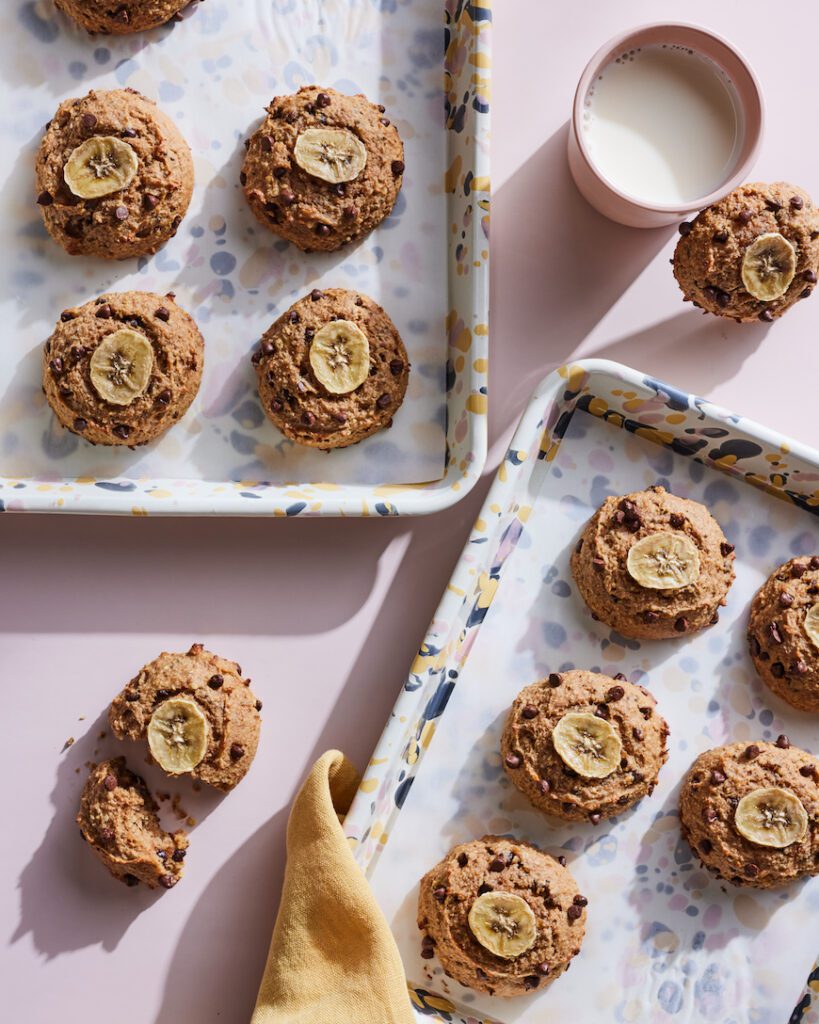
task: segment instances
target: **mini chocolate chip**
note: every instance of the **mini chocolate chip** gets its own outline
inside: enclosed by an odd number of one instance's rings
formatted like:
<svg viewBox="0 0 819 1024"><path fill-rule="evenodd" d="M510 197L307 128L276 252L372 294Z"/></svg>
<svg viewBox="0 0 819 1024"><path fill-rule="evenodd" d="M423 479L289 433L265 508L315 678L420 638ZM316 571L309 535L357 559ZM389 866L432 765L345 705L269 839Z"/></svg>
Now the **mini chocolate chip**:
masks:
<svg viewBox="0 0 819 1024"><path fill-rule="evenodd" d="M669 521L672 528L679 529L683 527L685 523L685 519L684 516L678 513L672 513L670 516Z"/></svg>
<svg viewBox="0 0 819 1024"><path fill-rule="evenodd" d="M321 92L317 94L316 101L315 101L317 106L321 108L328 107L331 103L331 98L327 93Z"/></svg>
<svg viewBox="0 0 819 1024"><path fill-rule="evenodd" d="M809 568L814 570L819 569L819 556L812 556L809 562Z"/></svg>
<svg viewBox="0 0 819 1024"><path fill-rule="evenodd" d="M680 235L684 237L688 235L691 231L693 227L693 222L684 221L679 224L678 230Z"/></svg>
<svg viewBox="0 0 819 1024"><path fill-rule="evenodd" d="M209 679L207 684L212 690L217 690L222 687L224 680L223 676L218 673L212 675Z"/></svg>
<svg viewBox="0 0 819 1024"><path fill-rule="evenodd" d="M624 687L618 685L610 688L607 693L606 698L609 701L616 702L623 698L625 691Z"/></svg>
<svg viewBox="0 0 819 1024"><path fill-rule="evenodd" d="M443 903L446 897L446 889L443 887L438 887L433 890L433 895L437 902Z"/></svg>
<svg viewBox="0 0 819 1024"><path fill-rule="evenodd" d="M780 734L777 738L775 742L776 746L781 749L788 749L790 746L790 741L786 734Z"/></svg>
<svg viewBox="0 0 819 1024"><path fill-rule="evenodd" d="M505 859L498 856L492 859L489 864L488 867L491 872L502 872L507 866Z"/></svg>
<svg viewBox="0 0 819 1024"><path fill-rule="evenodd" d="M532 990L538 987L540 982L540 978L534 975L526 976L523 978L524 983L524 989L528 991Z"/></svg>
<svg viewBox="0 0 819 1024"><path fill-rule="evenodd" d="M532 719L538 716L539 711L537 707L533 705L529 704L524 706L521 713L523 718L528 719Z"/></svg>
<svg viewBox="0 0 819 1024"><path fill-rule="evenodd" d="M379 120L382 125L386 127L390 125L390 121L389 119L385 117L381 117Z"/></svg>
<svg viewBox="0 0 819 1024"><path fill-rule="evenodd" d="M178 849L173 852L172 858L176 863L182 862L185 858L186 854L186 849Z"/></svg>
<svg viewBox="0 0 819 1024"><path fill-rule="evenodd" d="M155 209L158 205L160 201L159 197L157 195L150 193L145 193L142 199L143 205L148 211Z"/></svg>
<svg viewBox="0 0 819 1024"><path fill-rule="evenodd" d="M170 315L170 311L166 307L162 306L155 310L155 316L162 321L166 322L169 321Z"/></svg>
<svg viewBox="0 0 819 1024"><path fill-rule="evenodd" d="M280 412L283 408L282 402L276 399L271 402L271 409L276 412Z"/></svg>
<svg viewBox="0 0 819 1024"><path fill-rule="evenodd" d="M583 912L581 907L571 904L567 910L567 916L569 921L574 921L580 918Z"/></svg>
<svg viewBox="0 0 819 1024"><path fill-rule="evenodd" d="M735 550L735 546L727 542L721 542L720 547L721 554L724 556L728 556L730 554Z"/></svg>
<svg viewBox="0 0 819 1024"><path fill-rule="evenodd" d="M637 727L632 727L632 735L635 740L641 741L644 737L643 730Z"/></svg>
<svg viewBox="0 0 819 1024"><path fill-rule="evenodd" d="M231 744L229 753L231 760L236 761L241 759L245 753L244 747L239 742L235 742Z"/></svg>
<svg viewBox="0 0 819 1024"><path fill-rule="evenodd" d="M760 748L755 744L750 744L745 750L745 754L748 760L754 760L760 753Z"/></svg>
<svg viewBox="0 0 819 1024"><path fill-rule="evenodd" d="M156 855L160 860L165 861L167 858L167 853L163 850L160 849L156 851Z"/></svg>
<svg viewBox="0 0 819 1024"><path fill-rule="evenodd" d="M38 205L45 206L51 205L53 202L53 198L51 194L47 191L42 191L38 196L36 201Z"/></svg>
<svg viewBox="0 0 819 1024"><path fill-rule="evenodd" d="M165 389L157 395L155 400L156 404L163 405L169 405L172 396L170 389Z"/></svg>
<svg viewBox="0 0 819 1024"><path fill-rule="evenodd" d="M752 878L756 877L759 873L759 867L754 863L748 863L744 865L743 872L747 877Z"/></svg>
<svg viewBox="0 0 819 1024"><path fill-rule="evenodd" d="M135 702L139 700L139 696L138 692L128 692L126 695L126 701L131 702Z"/></svg>
<svg viewBox="0 0 819 1024"><path fill-rule="evenodd" d="M816 284L818 279L816 273L812 270L809 269L804 271L802 275L803 279L807 281L812 284Z"/></svg>
<svg viewBox="0 0 819 1024"><path fill-rule="evenodd" d="M104 779L104 785L106 790L111 791L115 790L117 788L118 784L116 777L112 773L108 773Z"/></svg>
<svg viewBox="0 0 819 1024"><path fill-rule="evenodd" d="M324 297L323 292L318 289L313 289L310 294L310 299L314 302L318 301Z"/></svg>
<svg viewBox="0 0 819 1024"><path fill-rule="evenodd" d="M393 174L397 176L403 174L405 169L405 165L403 161L399 160L394 160L391 164L391 169Z"/></svg>
<svg viewBox="0 0 819 1024"><path fill-rule="evenodd" d="M750 209L746 208L739 212L736 219L742 224L745 225L749 223L753 217L753 213Z"/></svg>
<svg viewBox="0 0 819 1024"><path fill-rule="evenodd" d="M114 435L123 440L127 440L130 435L130 427L126 424L116 424L112 431Z"/></svg>
<svg viewBox="0 0 819 1024"><path fill-rule="evenodd" d="M770 310L766 309L758 314L758 319L763 322L773 322L774 317Z"/></svg>
<svg viewBox="0 0 819 1024"><path fill-rule="evenodd" d="M580 894L576 894L573 900L573 903L578 906L584 907L588 905L588 899L584 896Z"/></svg>
<svg viewBox="0 0 819 1024"><path fill-rule="evenodd" d="M402 373L404 368L404 362L398 359L392 359L389 364L390 371L393 376L398 376Z"/></svg>
<svg viewBox="0 0 819 1024"><path fill-rule="evenodd" d="M601 558L596 556L592 558L592 566L596 571L600 572L604 569L605 565L605 561Z"/></svg>
<svg viewBox="0 0 819 1024"><path fill-rule="evenodd" d="M810 777L816 775L816 768L811 765L808 765L800 767L799 771L802 776L806 777Z"/></svg>
<svg viewBox="0 0 819 1024"><path fill-rule="evenodd" d="M388 407L391 403L391 398L387 393L380 395L376 402L377 407L380 409L384 409Z"/></svg>
<svg viewBox="0 0 819 1024"><path fill-rule="evenodd" d="M711 852L713 848L713 843L707 838L702 840L699 844L699 848L700 852L707 855Z"/></svg>
<svg viewBox="0 0 819 1024"><path fill-rule="evenodd" d="M111 318L113 314L112 308L109 304L105 303L98 307L95 313L95 317L106 319Z"/></svg>
<svg viewBox="0 0 819 1024"><path fill-rule="evenodd" d="M83 127L87 129L91 129L95 127L97 123L97 119L96 116L90 113L86 113L82 115L81 122Z"/></svg>
<svg viewBox="0 0 819 1024"><path fill-rule="evenodd" d="M566 857L563 855L559 855L556 859L560 865L565 867L567 862Z"/></svg>
<svg viewBox="0 0 819 1024"><path fill-rule="evenodd" d="M118 205L115 210L115 216L117 220L124 221L128 216L129 212L127 207L123 205Z"/></svg>
<svg viewBox="0 0 819 1024"><path fill-rule="evenodd" d="M105 827L100 830L100 838L105 842L111 842L114 838L114 831L107 827ZM84 839L85 839L85 835L81 833Z"/></svg>
<svg viewBox="0 0 819 1024"><path fill-rule="evenodd" d="M777 212L782 209L782 204L776 200L772 199L766 199L765 205L768 210L772 212Z"/></svg>
<svg viewBox="0 0 819 1024"><path fill-rule="evenodd" d="M653 712L653 708L649 706L644 707L640 707L639 710L645 720L649 720L652 716Z"/></svg>
<svg viewBox="0 0 819 1024"><path fill-rule="evenodd" d="M468 862L468 855L463 852L459 852L457 859L458 865L462 868L466 866Z"/></svg>
<svg viewBox="0 0 819 1024"><path fill-rule="evenodd" d="M273 148L273 140L270 136L264 135L266 136L262 136L260 141L261 147L264 152L271 152Z"/></svg>
<svg viewBox="0 0 819 1024"><path fill-rule="evenodd" d="M315 425L315 416L310 412L305 410L301 415L300 419L302 424L309 427Z"/></svg>
<svg viewBox="0 0 819 1024"><path fill-rule="evenodd" d="M78 417L74 419L73 426L74 431L84 431L88 425L86 420L82 417Z"/></svg>
<svg viewBox="0 0 819 1024"><path fill-rule="evenodd" d="M427 948L436 946L436 940L430 935L424 935L422 939L422 947Z"/></svg>
<svg viewBox="0 0 819 1024"><path fill-rule="evenodd" d="M522 760L520 756L514 753L506 754L505 763L509 768L514 769L520 767Z"/></svg>
<svg viewBox="0 0 819 1024"><path fill-rule="evenodd" d="M712 785L720 785L726 781L726 775L719 769L712 769L710 773L710 781Z"/></svg>
<svg viewBox="0 0 819 1024"><path fill-rule="evenodd" d="M261 711L263 707L263 703L261 700L257 699L255 702L255 708L257 712L261 712Z"/></svg>
<svg viewBox="0 0 819 1024"><path fill-rule="evenodd" d="M543 962L539 964L538 963L537 968L538 972L543 976L547 976L550 972L550 966L547 962Z"/></svg>
<svg viewBox="0 0 819 1024"><path fill-rule="evenodd" d="M715 233L712 237L713 241L718 244L723 244L728 241L729 235L726 230L722 230Z"/></svg>
<svg viewBox="0 0 819 1024"><path fill-rule="evenodd" d="M801 675L805 675L808 671L808 665L804 660L800 659L793 664L792 669L796 674Z"/></svg>
<svg viewBox="0 0 819 1024"><path fill-rule="evenodd" d="M551 788L550 782L545 779L541 779L538 783L538 787L541 794L545 796L550 792Z"/></svg>
<svg viewBox="0 0 819 1024"><path fill-rule="evenodd" d="M703 813L703 815L706 821L711 822L715 821L718 816L716 810L712 808L706 808Z"/></svg>
<svg viewBox="0 0 819 1024"><path fill-rule="evenodd" d="M768 627L768 632L773 642L779 645L783 642L783 639L776 622L771 622Z"/></svg>
<svg viewBox="0 0 819 1024"><path fill-rule="evenodd" d="M796 563L791 566L790 573L792 578L800 578L804 575L807 570L807 566L800 563Z"/></svg>
<svg viewBox="0 0 819 1024"><path fill-rule="evenodd" d="M800 300L808 297L812 294L813 290L811 287L807 287L802 290L799 296Z"/></svg>
<svg viewBox="0 0 819 1024"><path fill-rule="evenodd" d="M595 713L594 711L595 716L605 720L609 720L610 716L610 712L608 707L605 703L601 703L596 706Z"/></svg>
<svg viewBox="0 0 819 1024"><path fill-rule="evenodd" d="M427 959L432 959L434 956L434 949L428 946L424 947L423 945L420 954L422 958Z"/></svg>
<svg viewBox="0 0 819 1024"><path fill-rule="evenodd" d="M61 357L56 357L49 361L49 367L53 375L57 376L63 372L64 364Z"/></svg>
<svg viewBox="0 0 819 1024"><path fill-rule="evenodd" d="M790 198L789 203L790 207L794 210L798 210L802 209L804 205L804 201L802 197L798 195L795 195Z"/></svg>
<svg viewBox="0 0 819 1024"><path fill-rule="evenodd" d="M784 608L790 607L794 603L794 598L791 594L784 590L779 596L779 604Z"/></svg>
<svg viewBox="0 0 819 1024"><path fill-rule="evenodd" d="M331 233L331 228L326 224L321 223L317 223L315 227L315 233L322 237L326 237Z"/></svg>
<svg viewBox="0 0 819 1024"><path fill-rule="evenodd" d="M296 200L295 194L289 190L283 190L278 193L278 202L286 206L291 206Z"/></svg>
<svg viewBox="0 0 819 1024"><path fill-rule="evenodd" d="M169 874L165 874L160 876L158 880L161 886L166 889L170 889L176 884L178 880L176 877Z"/></svg>
<svg viewBox="0 0 819 1024"><path fill-rule="evenodd" d="M601 819L601 814L597 812L593 812L589 814L589 819L592 825L598 825Z"/></svg>
<svg viewBox="0 0 819 1024"><path fill-rule="evenodd" d="M650 623L654 623L658 621L660 617L659 613L652 610L648 610L643 613L643 618L645 622Z"/></svg>
<svg viewBox="0 0 819 1024"><path fill-rule="evenodd" d="M561 685L562 679L561 674L553 672L549 674L548 679L548 683L552 688L556 688Z"/></svg>
<svg viewBox="0 0 819 1024"><path fill-rule="evenodd" d="M486 980L488 976L487 975L484 970L479 967L476 967L476 977L482 980Z"/></svg>
<svg viewBox="0 0 819 1024"><path fill-rule="evenodd" d="M675 631L682 633L688 629L689 625L688 621L685 617L681 616L675 621L674 626Z"/></svg>
<svg viewBox="0 0 819 1024"><path fill-rule="evenodd" d="M139 879L134 875L129 873L123 876L123 882L130 887L137 886L139 883Z"/></svg>

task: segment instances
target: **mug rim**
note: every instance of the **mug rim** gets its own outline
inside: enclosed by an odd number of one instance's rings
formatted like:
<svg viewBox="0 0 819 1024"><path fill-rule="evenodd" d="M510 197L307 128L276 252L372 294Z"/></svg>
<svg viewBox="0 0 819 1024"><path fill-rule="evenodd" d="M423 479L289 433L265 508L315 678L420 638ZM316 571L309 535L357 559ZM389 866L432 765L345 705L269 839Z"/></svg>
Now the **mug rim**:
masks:
<svg viewBox="0 0 819 1024"><path fill-rule="evenodd" d="M756 159L762 139L765 118L764 99L760 82L751 64L740 50L721 35L700 25L687 22L660 21L645 23L614 35L595 52L585 66L577 85L573 103L572 126L579 153L590 172L602 186L624 203L634 208L657 214L683 214L696 209L701 210L722 198L742 182ZM734 82L746 121L746 137L744 147L744 155L729 177L708 194L691 199L689 203L659 204L646 201L625 192L612 183L592 158L586 145L582 125L585 97L594 78L615 52L638 37L665 29L673 31L683 30L720 47L733 57L746 76L752 100L751 110L741 92L738 83ZM712 60L721 67L721 62L711 54L707 46L701 49L702 56Z"/></svg>

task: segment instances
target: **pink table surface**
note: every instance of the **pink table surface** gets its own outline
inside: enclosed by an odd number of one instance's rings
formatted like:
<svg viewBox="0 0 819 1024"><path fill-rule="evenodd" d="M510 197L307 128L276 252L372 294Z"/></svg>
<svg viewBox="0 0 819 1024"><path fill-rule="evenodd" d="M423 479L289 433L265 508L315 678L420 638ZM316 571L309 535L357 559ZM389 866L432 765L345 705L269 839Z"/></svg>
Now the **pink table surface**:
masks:
<svg viewBox="0 0 819 1024"><path fill-rule="evenodd" d="M816 442L819 297L801 304L780 324L738 328L684 307L668 266L675 230L639 232L603 221L575 192L565 164L566 124L576 80L590 52L621 27L665 16L701 22L731 37L750 57L762 80L768 106L767 136L754 174L763 179L789 178L819 195L819 164L812 105L819 9L808 1L772 9L760 0L665 2L654 0L548 2L544 0L499 0L495 10L493 117L493 288L489 466L481 485L455 508L427 520L203 521L6 516L0 521L3 576L0 622L3 670L4 825L1 836L4 1003L11 1018L32 1024L111 1019L133 1022L246 1021L253 1003L281 885L287 808L309 764L327 747L339 747L364 767L462 546L511 429L540 376L568 357L593 354L622 361L759 419L807 443ZM241 661L265 704L262 743L252 772L226 800L171 785L198 820L183 885L162 896L112 883L81 842L73 820L87 760L115 751L102 717L113 692L160 649L183 649L194 640ZM69 735L78 741L60 754Z"/></svg>

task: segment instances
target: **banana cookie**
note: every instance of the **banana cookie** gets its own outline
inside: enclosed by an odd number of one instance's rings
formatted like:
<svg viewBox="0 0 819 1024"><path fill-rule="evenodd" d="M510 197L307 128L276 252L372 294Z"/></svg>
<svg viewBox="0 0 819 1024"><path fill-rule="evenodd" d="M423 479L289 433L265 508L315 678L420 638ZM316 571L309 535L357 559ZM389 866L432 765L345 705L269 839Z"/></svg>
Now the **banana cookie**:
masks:
<svg viewBox="0 0 819 1024"><path fill-rule="evenodd" d="M595 824L632 806L654 790L660 769L667 758L666 741L669 731L666 721L656 712L656 699L643 687L630 683L622 673L614 678L582 669L556 673L522 690L513 703L502 734L501 751L504 769L511 782L541 811L567 820L588 820Z"/></svg>
<svg viewBox="0 0 819 1024"><path fill-rule="evenodd" d="M122 3L115 0L54 0L55 6L90 33L120 35L138 32L157 27L169 21L184 8L192 4L195 0L126 0Z"/></svg>
<svg viewBox="0 0 819 1024"><path fill-rule="evenodd" d="M315 250L331 251L372 231L392 210L403 180L404 166L403 144L395 126L385 115L385 107L373 104L363 95L349 96L313 85L303 87L294 95L274 98L267 110L267 118L246 143L247 152L240 178L244 193L256 217L262 224L308 253Z"/></svg>
<svg viewBox="0 0 819 1024"><path fill-rule="evenodd" d="M734 884L766 888L784 885L802 877L819 873L819 760L803 750L791 746L786 736L781 736L773 743L759 741L736 743L706 751L695 760L681 788L680 819L683 834L708 871Z"/></svg>
<svg viewBox="0 0 819 1024"><path fill-rule="evenodd" d="M627 638L654 639L678 637L695 632L716 621L734 577L734 549L709 511L702 504L675 496L659 485L621 497L608 497L588 523L572 555L571 568L580 593L594 615Z"/></svg>
<svg viewBox="0 0 819 1024"><path fill-rule="evenodd" d="M233 789L246 774L255 756L259 737L261 703L249 688L250 680L242 677L240 665L204 650L202 644L194 644L187 653L163 653L139 672L113 701L109 710L109 721L115 735L120 739L147 740L152 758L170 776L188 774L226 792Z"/></svg>
<svg viewBox="0 0 819 1024"><path fill-rule="evenodd" d="M62 425L95 444L135 446L148 443L162 434L185 413L198 391L204 364L204 341L193 319L177 305L171 293L163 297L149 292L106 293L93 301L64 311L45 347L43 358L43 387L48 402Z"/></svg>
<svg viewBox="0 0 819 1024"><path fill-rule="evenodd" d="M426 960L436 957L447 974L467 987L493 995L509 997L544 989L567 969L573 957L579 953L585 930L587 902L561 857L558 861L526 842L490 835L454 847L421 881L417 923L423 934L421 954Z"/></svg>
<svg viewBox="0 0 819 1024"><path fill-rule="evenodd" d="M36 161L36 196L48 233L71 255L88 255L106 259L121 259L153 253L174 235L190 203L195 175L189 147L171 119L147 98L130 88L122 90L92 91L80 99L68 99L60 105L41 142Z"/></svg>
<svg viewBox="0 0 819 1024"><path fill-rule="evenodd" d="M259 392L264 412L286 437L300 444L325 449L347 447L390 425L406 394L410 365L402 339L386 312L370 298L346 289L314 290L281 315L264 335L252 359L257 371Z"/></svg>
<svg viewBox="0 0 819 1024"><path fill-rule="evenodd" d="M778 567L756 594L751 605L748 635L751 656L758 673L770 690L799 710L819 712L819 556L795 558Z"/></svg>
<svg viewBox="0 0 819 1024"><path fill-rule="evenodd" d="M157 806L142 778L128 769L124 757L118 757L98 764L92 769L83 791L77 820L82 836L114 877L131 886L142 882L150 888L172 888L181 878L188 842L185 832L166 833L160 826L157 815Z"/></svg>
<svg viewBox="0 0 819 1024"><path fill-rule="evenodd" d="M744 184L682 226L673 261L674 274L686 300L709 312L741 322L771 321L782 315L796 302L812 294L819 275L819 212L806 191L785 182L770 183Z"/></svg>

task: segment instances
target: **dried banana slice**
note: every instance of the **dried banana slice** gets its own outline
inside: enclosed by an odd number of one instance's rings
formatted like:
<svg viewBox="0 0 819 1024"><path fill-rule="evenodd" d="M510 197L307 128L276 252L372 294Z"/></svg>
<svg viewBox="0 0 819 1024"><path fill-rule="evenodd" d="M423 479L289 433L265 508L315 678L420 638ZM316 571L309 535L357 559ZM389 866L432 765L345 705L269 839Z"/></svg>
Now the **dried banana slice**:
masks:
<svg viewBox="0 0 819 1024"><path fill-rule="evenodd" d="M552 739L555 750L567 766L585 778L605 778L618 768L621 755L622 743L619 733L611 723L592 714L571 712L562 717L555 726L552 733Z"/></svg>
<svg viewBox="0 0 819 1024"><path fill-rule="evenodd" d="M160 704L151 717L147 730L148 743L153 757L168 774L177 775L192 771L203 759L207 750L209 734L208 720L195 701L186 697L173 697Z"/></svg>
<svg viewBox="0 0 819 1024"><path fill-rule="evenodd" d="M115 406L128 406L145 391L150 379L154 360L153 349L148 339L137 331L127 328L122 328L104 338L92 355L90 361L90 373L91 383L101 398Z"/></svg>
<svg viewBox="0 0 819 1024"><path fill-rule="evenodd" d="M819 649L819 603L812 606L808 611L804 620L804 628L805 632L814 645Z"/></svg>
<svg viewBox="0 0 819 1024"><path fill-rule="evenodd" d="M735 809L735 825L740 834L753 843L767 847L784 848L802 839L808 829L808 815L803 805L793 792L777 787L754 790L742 798Z"/></svg>
<svg viewBox="0 0 819 1024"><path fill-rule="evenodd" d="M634 580L643 587L659 590L676 589L690 585L698 579L700 572L700 559L698 549L687 535L679 533L656 533L644 537L630 547L627 558L627 570Z"/></svg>
<svg viewBox="0 0 819 1024"><path fill-rule="evenodd" d="M532 947L538 935L535 916L529 904L521 897L512 893L494 891L482 894L475 899L468 914L468 924L474 936L483 947L495 955L508 960L514 959Z"/></svg>
<svg viewBox="0 0 819 1024"><path fill-rule="evenodd" d="M365 381L369 373L370 361L369 341L362 330L353 322L346 320L336 320L325 324L315 335L310 348L310 363L317 380L332 394L345 394L353 391Z"/></svg>
<svg viewBox="0 0 819 1024"><path fill-rule="evenodd" d="M115 137L101 136L87 139L72 151L64 167L64 180L73 194L84 199L98 198L124 189L131 183L136 175L139 161L136 152L128 143Z"/></svg>
<svg viewBox="0 0 819 1024"><path fill-rule="evenodd" d="M294 156L297 164L310 175L330 183L340 183L354 180L365 167L367 159L367 150L359 138L349 131L342 129L326 129L310 128L301 133L297 138L294 149Z"/></svg>
<svg viewBox="0 0 819 1024"><path fill-rule="evenodd" d="M775 231L758 236L746 249L743 258L741 273L743 283L747 291L756 298L765 301L775 300L785 293L793 280L796 271L797 259L795 248L785 237Z"/></svg>

